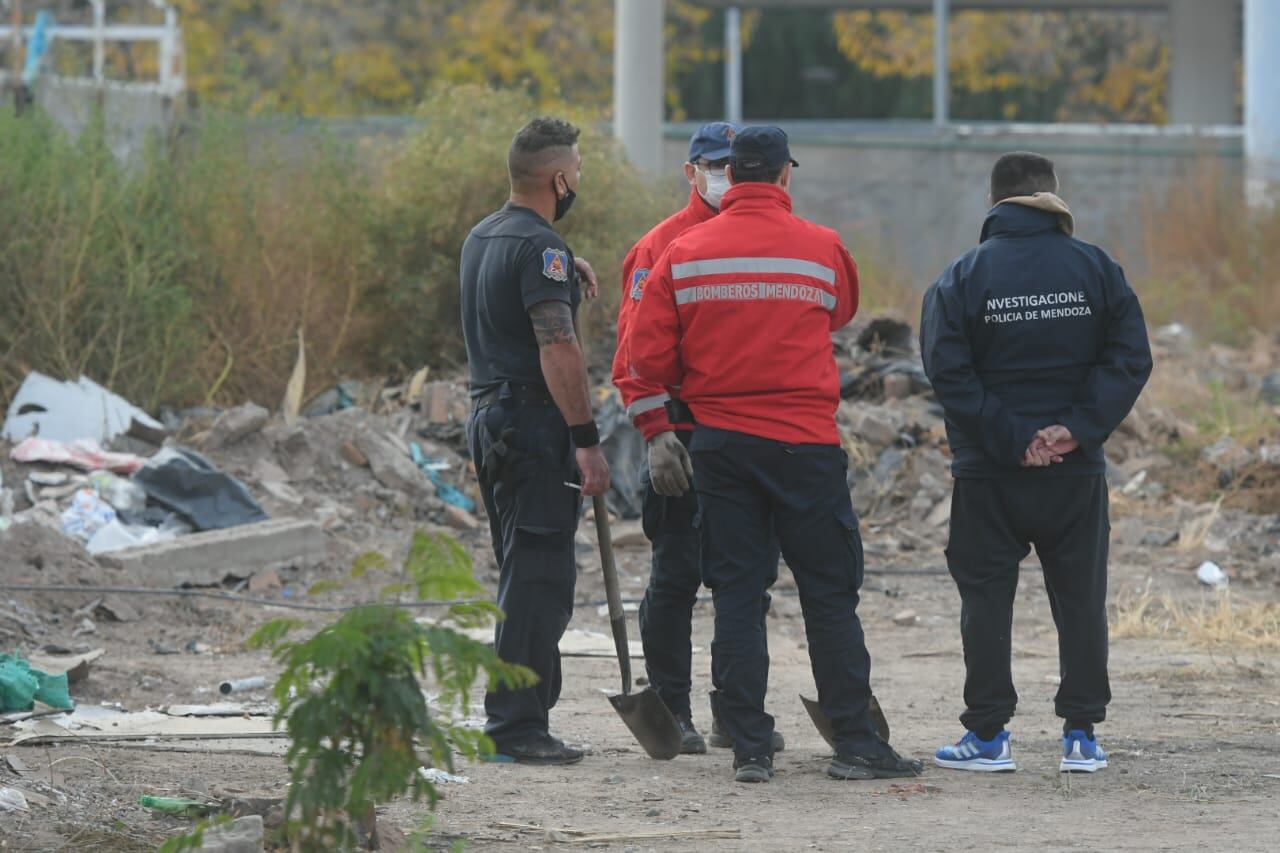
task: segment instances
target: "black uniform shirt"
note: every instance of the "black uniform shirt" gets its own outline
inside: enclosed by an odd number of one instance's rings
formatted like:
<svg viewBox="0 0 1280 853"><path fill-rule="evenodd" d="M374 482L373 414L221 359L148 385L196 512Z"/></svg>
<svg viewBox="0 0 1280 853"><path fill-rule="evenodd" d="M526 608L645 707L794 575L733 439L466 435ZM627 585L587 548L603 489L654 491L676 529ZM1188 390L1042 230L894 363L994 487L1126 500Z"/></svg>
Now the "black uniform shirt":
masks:
<svg viewBox="0 0 1280 853"><path fill-rule="evenodd" d="M460 268L462 324L470 369L470 392L473 399L506 383L545 388L538 346L528 312L533 305L547 301L560 301L570 305L575 317L581 297L572 254L563 240L543 217L529 209L508 203L475 226L463 245Z"/></svg>
<svg viewBox="0 0 1280 853"><path fill-rule="evenodd" d="M1005 202L992 209L984 224L981 244L955 261L924 296L920 337L923 364L944 409L955 477L1054 476L1104 473L1103 443L1130 411L1151 372L1152 362L1142 310L1120 267L1102 249L1064 234L1054 213ZM1045 468L1021 468L1018 464L1038 429L1057 423L1068 427L1081 446L1061 463Z"/></svg>

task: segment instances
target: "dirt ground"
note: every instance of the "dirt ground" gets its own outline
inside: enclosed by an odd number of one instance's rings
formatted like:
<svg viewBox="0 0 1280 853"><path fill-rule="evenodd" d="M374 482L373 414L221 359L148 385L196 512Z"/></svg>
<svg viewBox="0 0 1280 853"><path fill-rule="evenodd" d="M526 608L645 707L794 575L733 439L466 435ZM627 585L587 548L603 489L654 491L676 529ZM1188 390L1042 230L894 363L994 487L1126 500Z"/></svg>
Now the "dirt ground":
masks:
<svg viewBox="0 0 1280 853"><path fill-rule="evenodd" d="M1116 638L1112 646L1110 720L1098 730L1111 755L1111 768L1090 777L1057 774L1059 722L1052 714L1057 642L1037 568L1032 559L1025 566L1016 614L1014 669L1022 704L1012 726L1018 773L986 776L940 770L929 764L919 783L835 782L822 775L828 750L808 721L796 694L813 694L799 606L789 574L782 573L770 619L771 681L768 705L787 741L771 785L735 785L725 750L658 763L645 757L601 694L618 690L616 662L598 658L566 658L564 693L552 719L556 732L591 749L582 764L565 768L459 764L469 783L445 785L430 838L443 849L459 840L472 850L553 849L573 837L498 826L502 822L633 838L586 845L617 850L945 850L969 848L1174 850L1197 849L1270 850L1280 830L1280 658L1272 647L1206 647L1181 637ZM139 794L169 794L219 787L283 796L286 777L281 757L244 752L158 751L160 744L121 746L43 746L0 749L0 781L51 798L28 813L0 813L0 850L148 850L189 823L153 814L136 805ZM958 600L938 550L876 555L879 531L864 529L870 552L861 612L873 657L873 680L900 751L928 760L936 746L957 737L963 671L958 632ZM79 704L118 703L131 711L174 702L213 702L215 684L223 678L273 672L265 654L242 646L253 627L283 610L201 599L133 601L128 623L99 619L97 635L81 638L107 651L73 692ZM1191 606L1211 597L1186 568L1193 555L1121 549L1112 566L1112 597L1122 604L1140 591ZM598 562L586 540L580 546L579 604L571 627L607 632ZM706 731L711 607L700 601L694 627L695 719ZM634 545L620 550L624 597L638 598L647 574L648 548ZM382 825L413 831L429 815L426 806L397 802L380 809ZM1275 598L1271 583L1240 585L1231 593L1237 606ZM464 537L477 557L477 571L492 587L493 569L481 533ZM192 639L210 647L204 654L157 655L150 642L181 648ZM737 830L738 838L642 837L649 833ZM94 598L74 593L64 602L26 602L65 612ZM2 760L12 755L28 768L18 779ZM305 585L334 569L284 580ZM916 612L914 625L894 622L906 609Z"/></svg>

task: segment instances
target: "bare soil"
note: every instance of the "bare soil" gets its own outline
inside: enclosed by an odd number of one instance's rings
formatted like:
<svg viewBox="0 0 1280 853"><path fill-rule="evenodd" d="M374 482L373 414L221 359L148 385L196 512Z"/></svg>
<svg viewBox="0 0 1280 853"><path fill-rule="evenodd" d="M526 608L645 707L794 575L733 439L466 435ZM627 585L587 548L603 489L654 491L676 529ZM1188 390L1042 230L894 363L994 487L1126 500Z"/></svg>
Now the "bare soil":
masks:
<svg viewBox="0 0 1280 853"><path fill-rule="evenodd" d="M771 680L769 707L788 742L771 785L735 785L727 751L657 763L645 757L601 694L618 690L616 663L606 659L566 658L564 693L552 719L556 732L592 750L577 767L549 768L486 764L458 766L470 783L445 785L430 835L431 845L446 848L456 840L475 850L550 849L569 836L499 827L503 822L626 837L589 846L623 850L946 850L963 848L1177 850L1192 849L1273 850L1280 825L1280 663L1274 647L1199 648L1180 638L1116 639L1112 647L1110 720L1098 729L1111 755L1111 768L1090 777L1058 775L1059 726L1052 713L1057 641L1037 567L1029 560L1019 589L1014 644L1021 708L1012 726L1018 773L987 776L928 768L919 782L835 782L823 776L828 750L808 721L796 695L813 693L799 606L788 573L779 581L770 620ZM0 748L0 782L52 798L29 813L0 813L0 850L148 850L190 824L137 806L139 794L171 794L217 786L282 797L286 775L279 756L156 750L156 744L131 746L55 746ZM938 549L871 556L861 612L873 656L873 681L901 752L928 759L936 747L957 737L963 670L958 632L958 599ZM115 703L134 710L171 703L213 701L218 680L273 672L267 656L242 645L254 626L282 611L209 600L131 599L123 605L128 622L97 618L97 633L73 640L107 649L73 693L80 704ZM1210 595L1191 576L1198 554L1122 548L1112 567L1113 598L1144 590L1188 604ZM581 543L576 627L607 633L607 621L598 611L603 589L589 540ZM695 719L706 730L711 604L698 604L694 627ZM51 639L67 642L90 593L26 602L44 609ZM625 597L639 597L647 574L647 547L619 551ZM381 809L381 824L409 832L430 816L426 805L395 801ZM1272 578L1236 586L1234 601L1275 600ZM463 537L477 557L477 574L492 583L493 569L482 532ZM739 839L644 838L645 833L738 830ZM155 655L149 642L181 648L192 639L210 647L202 654ZM4 756L16 756L29 770L20 778L5 765ZM325 569L285 581L303 585L335 572ZM902 626L892 618L909 608L919 619ZM871 549L883 532L863 530Z"/></svg>

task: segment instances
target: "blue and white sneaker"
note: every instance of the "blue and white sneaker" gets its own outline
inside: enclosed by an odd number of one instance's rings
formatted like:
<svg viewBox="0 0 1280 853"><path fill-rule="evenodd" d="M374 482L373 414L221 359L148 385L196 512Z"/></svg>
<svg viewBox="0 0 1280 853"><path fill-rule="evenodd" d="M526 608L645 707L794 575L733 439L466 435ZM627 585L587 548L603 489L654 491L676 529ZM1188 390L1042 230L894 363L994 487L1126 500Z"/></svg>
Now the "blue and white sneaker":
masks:
<svg viewBox="0 0 1280 853"><path fill-rule="evenodd" d="M1093 736L1087 735L1083 730L1073 729L1063 737L1063 757L1060 763L1060 772L1082 772L1091 773L1108 766L1106 753Z"/></svg>
<svg viewBox="0 0 1280 853"><path fill-rule="evenodd" d="M935 763L940 767L960 770L984 772L1007 772L1017 770L1011 753L1009 732L1001 731L993 740L985 741L969 730L956 745L942 746L935 754Z"/></svg>

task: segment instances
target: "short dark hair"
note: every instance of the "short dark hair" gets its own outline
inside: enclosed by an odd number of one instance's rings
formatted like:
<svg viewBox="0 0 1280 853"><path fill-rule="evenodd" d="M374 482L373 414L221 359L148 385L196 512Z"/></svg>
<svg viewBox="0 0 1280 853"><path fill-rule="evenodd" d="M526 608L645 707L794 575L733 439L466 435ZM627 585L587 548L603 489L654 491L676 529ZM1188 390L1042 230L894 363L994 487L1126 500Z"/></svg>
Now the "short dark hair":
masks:
<svg viewBox="0 0 1280 853"><path fill-rule="evenodd" d="M513 184L526 183L544 176L547 166L562 157L564 152L555 149L567 149L578 143L580 129L565 120L547 116L541 116L531 120L515 134L508 152L508 169Z"/></svg>
<svg viewBox="0 0 1280 853"><path fill-rule="evenodd" d="M756 169L744 169L740 170L734 169L732 173L732 182L736 184L756 182L776 184L787 163L785 162L775 167L764 166Z"/></svg>
<svg viewBox="0 0 1280 853"><path fill-rule="evenodd" d="M1038 192L1057 192L1058 184L1053 162L1044 156L1030 152L1013 152L1001 156L996 162L991 172L990 189L992 202L997 203L1012 197L1033 195Z"/></svg>

